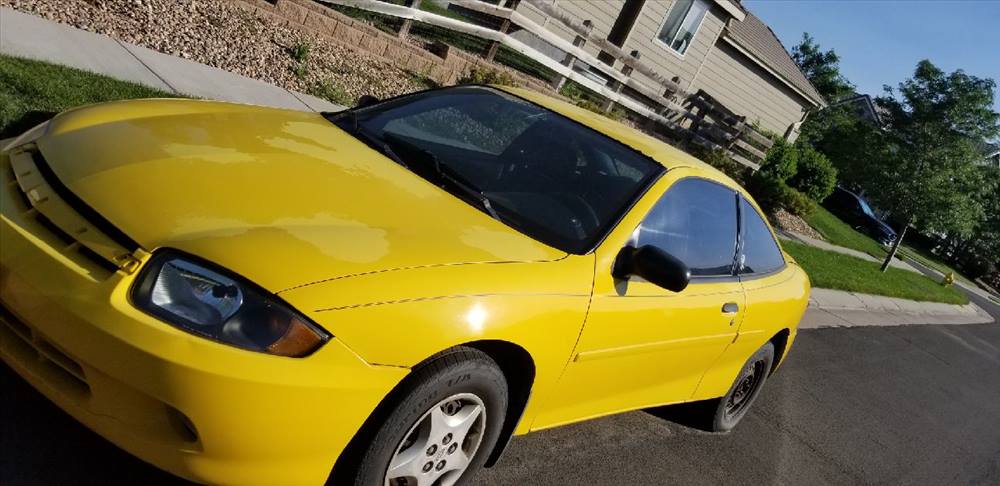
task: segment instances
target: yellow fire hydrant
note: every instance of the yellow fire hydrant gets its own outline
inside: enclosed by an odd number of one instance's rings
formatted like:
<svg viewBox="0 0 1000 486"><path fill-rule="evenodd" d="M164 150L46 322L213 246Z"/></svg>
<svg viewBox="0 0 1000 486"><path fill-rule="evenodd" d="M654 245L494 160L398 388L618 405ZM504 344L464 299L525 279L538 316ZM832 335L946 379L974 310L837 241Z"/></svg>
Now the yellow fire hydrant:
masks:
<svg viewBox="0 0 1000 486"><path fill-rule="evenodd" d="M954 274L953 272L949 272L944 275L942 282L941 282L943 286L950 286L954 283L955 279Z"/></svg>

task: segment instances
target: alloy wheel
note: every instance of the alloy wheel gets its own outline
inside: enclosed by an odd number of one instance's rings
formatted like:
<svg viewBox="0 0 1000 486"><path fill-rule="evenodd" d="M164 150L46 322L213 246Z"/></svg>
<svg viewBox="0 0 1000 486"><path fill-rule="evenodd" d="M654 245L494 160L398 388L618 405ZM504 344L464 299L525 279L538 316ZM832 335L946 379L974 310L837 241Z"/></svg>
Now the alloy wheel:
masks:
<svg viewBox="0 0 1000 486"><path fill-rule="evenodd" d="M478 450L485 430L486 410L483 401L476 395L469 393L459 393L451 396L439 402L424 413L405 435L389 462L385 476L385 486L450 486L455 484L468 467Z"/></svg>

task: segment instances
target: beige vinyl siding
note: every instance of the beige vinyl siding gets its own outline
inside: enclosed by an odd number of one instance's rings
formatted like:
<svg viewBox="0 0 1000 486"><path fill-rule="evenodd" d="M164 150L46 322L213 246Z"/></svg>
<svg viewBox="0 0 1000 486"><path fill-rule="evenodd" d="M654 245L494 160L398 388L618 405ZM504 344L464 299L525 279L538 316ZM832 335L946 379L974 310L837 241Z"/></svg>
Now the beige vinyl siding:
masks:
<svg viewBox="0 0 1000 486"><path fill-rule="evenodd" d="M593 25L592 35L604 38L608 35L625 0L607 0L593 1L563 0L556 3L555 7L559 9L578 24L582 24L586 20L590 20ZM530 3L522 2L517 6L517 11L551 32L570 42L574 41L577 34L556 19L552 18ZM595 57L601 52L593 43L586 43L582 50Z"/></svg>
<svg viewBox="0 0 1000 486"><path fill-rule="evenodd" d="M545 27L549 17L543 12L533 5L527 2L521 2L517 7L517 12L523 15L537 24L541 26Z"/></svg>
<svg viewBox="0 0 1000 486"><path fill-rule="evenodd" d="M556 3L556 7L577 19L581 24L587 20L591 20L593 27L592 34L603 39L607 37L624 4L624 0L594 0L590 1L570 0L561 0Z"/></svg>
<svg viewBox="0 0 1000 486"><path fill-rule="evenodd" d="M559 9L579 23L590 20L592 24L592 35L601 38L607 37L624 3L624 0L598 0L594 1L560 0L554 5ZM583 50L596 58L602 50L592 43L588 43L584 45ZM575 33L568 38L572 41L575 37ZM551 20L550 25L559 21Z"/></svg>
<svg viewBox="0 0 1000 486"><path fill-rule="evenodd" d="M807 101L726 42L720 39L715 48L711 50L699 75L688 91L692 93L702 89L736 113L747 116L748 123L758 119L763 127L782 135L791 124L800 120L805 110L809 105Z"/></svg>
<svg viewBox="0 0 1000 486"><path fill-rule="evenodd" d="M644 6L623 49L629 52L637 49L641 55L641 60L668 80L678 75L681 79L681 87L686 88L693 79L702 61L711 50L713 43L724 25L727 14L713 2L691 44L683 56L679 55L668 46L656 38L669 10L673 6L674 0L648 0Z"/></svg>
<svg viewBox="0 0 1000 486"><path fill-rule="evenodd" d="M545 27L545 29L568 41L572 42L576 38L576 33L571 29L560 22L555 20L549 20L548 24ZM558 60L562 62L562 59Z"/></svg>
<svg viewBox="0 0 1000 486"><path fill-rule="evenodd" d="M737 114L745 115L750 122L759 120L763 127L782 135L791 124L800 120L810 103L719 37L729 17L728 13L711 0L710 7L685 55L679 55L657 39L661 27L675 0L647 0L623 47L626 52L637 50L641 55L641 61L667 80L679 75L681 88L691 94L703 89ZM592 35L606 39L624 3L624 0L558 0L555 6L579 23L589 19L593 25ZM522 0L516 10L568 41L575 39L575 34L528 2ZM630 76L654 91L663 92L660 84L635 70ZM583 50L595 56L601 51L592 43L586 43Z"/></svg>

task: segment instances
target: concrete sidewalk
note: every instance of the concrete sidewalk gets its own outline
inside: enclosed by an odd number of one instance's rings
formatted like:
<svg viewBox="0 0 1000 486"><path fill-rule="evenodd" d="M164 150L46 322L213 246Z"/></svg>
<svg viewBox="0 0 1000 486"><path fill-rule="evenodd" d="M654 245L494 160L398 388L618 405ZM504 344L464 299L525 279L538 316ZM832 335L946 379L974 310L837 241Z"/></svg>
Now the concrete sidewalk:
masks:
<svg viewBox="0 0 1000 486"><path fill-rule="evenodd" d="M799 327L803 329L833 327L885 326L920 324L965 324L988 323L994 321L992 317L973 303L962 305L954 305L932 302L924 302L819 288L813 288L810 298L809 307Z"/></svg>
<svg viewBox="0 0 1000 486"><path fill-rule="evenodd" d="M8 55L51 62L153 87L164 91L202 98L308 111L340 111L344 107L316 97L286 89L182 58L160 53L152 50L6 8L0 8L0 53Z"/></svg>
<svg viewBox="0 0 1000 486"><path fill-rule="evenodd" d="M866 253L832 244L825 241L810 237L793 231L783 230L783 234L804 244L825 250L834 252L881 264L883 260L874 257ZM894 258L890 263L891 268L892 267L917 273L921 273L917 269L905 262Z"/></svg>

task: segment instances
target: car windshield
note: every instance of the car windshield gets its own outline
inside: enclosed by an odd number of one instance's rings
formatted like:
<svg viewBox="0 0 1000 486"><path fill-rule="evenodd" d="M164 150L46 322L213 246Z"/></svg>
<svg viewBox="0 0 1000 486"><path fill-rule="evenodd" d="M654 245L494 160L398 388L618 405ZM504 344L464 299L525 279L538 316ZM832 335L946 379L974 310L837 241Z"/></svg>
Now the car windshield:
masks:
<svg viewBox="0 0 1000 486"><path fill-rule="evenodd" d="M869 216L877 219L873 211L864 199L860 197L857 198L859 202L862 210L865 214Z"/></svg>
<svg viewBox="0 0 1000 486"><path fill-rule="evenodd" d="M513 95L489 87L466 86L424 92L398 98L367 107L329 115L337 125L411 170L504 223L541 242L570 253L582 254L592 250L656 177L664 171L664 167L633 149L581 124Z"/></svg>

